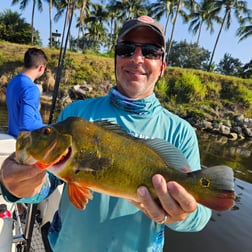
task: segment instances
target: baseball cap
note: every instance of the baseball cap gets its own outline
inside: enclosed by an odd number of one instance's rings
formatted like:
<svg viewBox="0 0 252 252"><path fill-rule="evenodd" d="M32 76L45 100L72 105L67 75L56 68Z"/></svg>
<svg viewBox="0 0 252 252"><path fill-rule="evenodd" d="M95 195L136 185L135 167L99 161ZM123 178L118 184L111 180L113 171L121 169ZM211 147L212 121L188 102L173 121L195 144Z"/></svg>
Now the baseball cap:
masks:
<svg viewBox="0 0 252 252"><path fill-rule="evenodd" d="M164 31L163 27L160 23L148 16L140 16L140 17L126 21L122 28L121 29L118 35L118 41L122 40L124 36L132 30L138 27L148 27L150 28L158 34L160 38L161 45L165 51L166 44L165 41Z"/></svg>

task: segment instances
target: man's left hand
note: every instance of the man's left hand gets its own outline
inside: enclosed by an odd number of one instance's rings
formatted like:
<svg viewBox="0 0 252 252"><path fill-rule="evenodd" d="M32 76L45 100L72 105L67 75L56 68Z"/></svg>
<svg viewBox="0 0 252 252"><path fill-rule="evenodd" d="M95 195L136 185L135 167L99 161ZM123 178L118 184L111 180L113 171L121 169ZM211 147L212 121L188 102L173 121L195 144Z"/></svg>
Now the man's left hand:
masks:
<svg viewBox="0 0 252 252"><path fill-rule="evenodd" d="M193 196L186 191L183 187L174 181L166 182L163 175L155 174L152 179L153 185L157 195L159 202L153 199L153 198L146 187L142 186L137 189L138 196L140 201L138 202L130 200L130 204L131 203L142 210L148 217L161 224L169 224L186 219L188 215L194 211L197 207L197 203Z"/></svg>

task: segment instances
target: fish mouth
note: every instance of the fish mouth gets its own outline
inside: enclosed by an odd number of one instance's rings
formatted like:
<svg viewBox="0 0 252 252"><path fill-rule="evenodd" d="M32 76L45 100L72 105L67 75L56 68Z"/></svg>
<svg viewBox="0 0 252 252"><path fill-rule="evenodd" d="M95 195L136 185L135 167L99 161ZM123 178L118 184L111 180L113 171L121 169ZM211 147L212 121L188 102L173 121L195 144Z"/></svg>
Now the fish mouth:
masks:
<svg viewBox="0 0 252 252"><path fill-rule="evenodd" d="M235 200L236 197L235 192L234 190L224 190L220 192L218 196L218 198L223 198L228 199Z"/></svg>
<svg viewBox="0 0 252 252"><path fill-rule="evenodd" d="M217 191L213 194L215 194L215 198L218 199L234 200L236 199L236 195L234 190L215 190Z"/></svg>
<svg viewBox="0 0 252 252"><path fill-rule="evenodd" d="M52 162L48 163L39 162L39 161L35 164L37 167L43 170L53 166L57 166L57 167L61 166L65 163L66 163L69 158L71 157L72 149L71 147L68 147L57 159Z"/></svg>
<svg viewBox="0 0 252 252"><path fill-rule="evenodd" d="M202 204L218 212L220 212L232 209L234 207L235 203L236 195L235 197L235 192L230 190L226 190L219 193L214 197L207 198L207 197L199 201L202 203Z"/></svg>
<svg viewBox="0 0 252 252"><path fill-rule="evenodd" d="M67 162L71 156L72 152L72 147L68 147L66 151L65 151L57 162L52 165L55 167L60 166Z"/></svg>

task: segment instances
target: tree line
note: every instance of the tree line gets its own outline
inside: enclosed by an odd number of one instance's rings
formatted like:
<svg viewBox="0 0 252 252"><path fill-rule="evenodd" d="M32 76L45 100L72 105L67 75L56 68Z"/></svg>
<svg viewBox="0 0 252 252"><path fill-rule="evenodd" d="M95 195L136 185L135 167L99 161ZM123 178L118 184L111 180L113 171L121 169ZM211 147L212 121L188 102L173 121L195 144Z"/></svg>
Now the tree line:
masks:
<svg viewBox="0 0 252 252"><path fill-rule="evenodd" d="M164 20L165 34L169 35L167 43L167 61L168 65L175 65L181 67L188 67L184 60L186 57L191 60L191 66L200 66L196 68L211 71L215 71L231 75L244 77L251 76L251 72L252 60L244 65L238 59L234 59L231 55L225 54L223 59L217 66L213 61L215 53L219 40L224 29L229 30L232 26L235 18L238 22L239 26L236 31L237 39L239 41L247 39L252 36L252 10L248 8L248 1L228 0L200 0L202 1L186 0L123 0L119 1L113 0L103 0L99 1L83 0L33 0L31 14L31 24L26 25L25 29L19 29L19 33L25 31L26 38L30 34L30 44L40 44L39 32L34 29L34 17L42 12L45 7L49 9L50 27L49 47L53 46L52 35L52 28L53 22L57 22L60 18L65 16L66 22L69 21L70 15L73 11L76 19L76 27L71 28L76 30L78 35L75 37L70 34L70 48L79 51L87 50L112 52L116 42L118 31L126 19L130 19L142 15L148 15L158 20ZM182 18L183 22L187 25L188 31L194 34L196 39L195 43L187 43L186 41L176 42L173 38L178 18ZM200 47L200 41L203 29L213 33L214 29L218 29L213 50L210 52ZM11 33L10 29L6 29L6 25L4 19L8 14L10 18L17 19L19 14L7 13L1 13L0 18L0 39L4 39L2 33ZM30 0L12 0L12 5L19 5L20 10L26 9ZM175 62L174 54L178 52L178 48L184 48L183 53L190 51L191 55L180 55ZM51 14L54 7L56 11L54 18ZM22 39L15 42L24 42L24 35ZM38 13L34 13L37 8ZM12 34L17 36L17 32ZM26 30L30 29L30 33Z"/></svg>

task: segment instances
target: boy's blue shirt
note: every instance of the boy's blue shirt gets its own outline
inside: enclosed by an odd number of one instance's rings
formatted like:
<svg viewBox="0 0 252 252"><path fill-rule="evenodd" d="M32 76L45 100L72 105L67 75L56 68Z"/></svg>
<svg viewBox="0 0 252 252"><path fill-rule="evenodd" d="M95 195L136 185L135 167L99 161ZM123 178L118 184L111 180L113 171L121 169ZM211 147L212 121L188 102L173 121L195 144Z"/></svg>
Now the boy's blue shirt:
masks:
<svg viewBox="0 0 252 252"><path fill-rule="evenodd" d="M43 123L42 118L39 111L40 103L40 93L39 89L31 79L23 73L20 73L12 79L9 83L7 87L6 97L6 101L8 108L8 133L16 138L17 138L19 132L27 130L33 130L42 127Z"/></svg>
<svg viewBox="0 0 252 252"><path fill-rule="evenodd" d="M103 194L93 193L94 198L88 202L85 210L81 211L76 209L69 200L67 192L67 185L65 185L57 217L54 222L49 233L49 238L53 251L72 251L76 252L89 251L129 252L134 251L162 251L164 240L164 225L158 224L147 217L138 209L125 200L108 196ZM105 119L118 124L124 129L134 136L144 138L161 138L174 145L183 152L189 163L192 171L200 169L200 159L197 138L193 128L184 120L163 108L157 99L154 94L142 100L140 106L131 113L131 108L126 107L119 102L113 100L113 88L108 96L86 100L76 101L65 108L60 115L58 121L63 120L71 116L77 116L92 121ZM197 209L183 221L174 223L166 226L174 230L185 232L193 232L201 230L207 223L211 216L211 210L199 204ZM47 180L47 184L39 196L33 198L29 200L39 201L47 196L56 185L60 182L54 177L50 175L50 179Z"/></svg>

